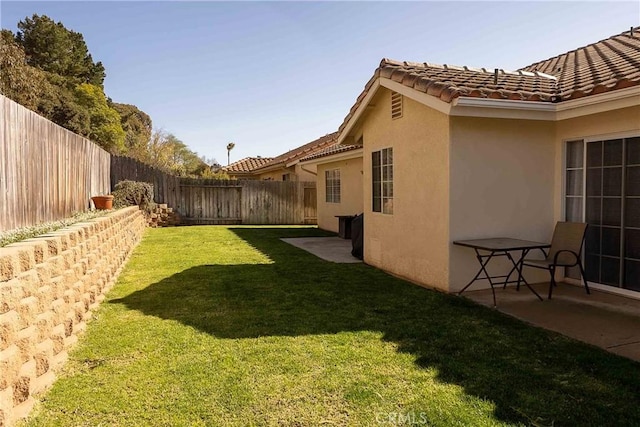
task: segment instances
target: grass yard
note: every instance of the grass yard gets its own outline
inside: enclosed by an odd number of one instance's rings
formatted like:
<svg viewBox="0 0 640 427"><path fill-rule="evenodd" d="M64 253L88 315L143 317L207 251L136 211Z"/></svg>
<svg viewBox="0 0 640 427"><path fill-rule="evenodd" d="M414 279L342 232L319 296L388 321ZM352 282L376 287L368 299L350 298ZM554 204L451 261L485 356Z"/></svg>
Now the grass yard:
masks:
<svg viewBox="0 0 640 427"><path fill-rule="evenodd" d="M103 426L161 425L165 426L230 425L364 426L387 425L470 426L515 425L564 426L640 426L640 364L523 323L460 298L420 288L365 265L328 263L278 240L283 237L324 235L320 230L303 228L186 227L148 230L117 283L99 309L58 380L26 424L36 426L70 425Z"/></svg>

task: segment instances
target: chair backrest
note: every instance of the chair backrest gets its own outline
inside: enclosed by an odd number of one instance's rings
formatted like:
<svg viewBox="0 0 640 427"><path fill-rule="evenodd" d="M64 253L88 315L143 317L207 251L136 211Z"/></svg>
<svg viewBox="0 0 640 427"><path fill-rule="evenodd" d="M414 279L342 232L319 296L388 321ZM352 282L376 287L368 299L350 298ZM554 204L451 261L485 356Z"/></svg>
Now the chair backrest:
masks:
<svg viewBox="0 0 640 427"><path fill-rule="evenodd" d="M582 247L587 227L587 223L567 222L557 222L553 235L551 245L547 259L552 261L559 250L569 250L581 256ZM576 259L571 254L563 253L559 255L558 263L570 265L575 263Z"/></svg>

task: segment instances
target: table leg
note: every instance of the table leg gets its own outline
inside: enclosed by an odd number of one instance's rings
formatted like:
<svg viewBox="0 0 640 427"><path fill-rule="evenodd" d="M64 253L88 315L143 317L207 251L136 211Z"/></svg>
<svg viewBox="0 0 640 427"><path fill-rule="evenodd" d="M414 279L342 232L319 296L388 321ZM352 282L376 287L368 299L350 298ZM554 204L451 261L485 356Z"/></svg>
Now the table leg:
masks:
<svg viewBox="0 0 640 427"><path fill-rule="evenodd" d="M476 253L476 257L481 265L481 268L477 273L473 279L458 292L458 295L460 295L468 288L477 280L479 279L479 277L483 270L482 267L482 258L479 254L477 249L474 249Z"/></svg>
<svg viewBox="0 0 640 427"><path fill-rule="evenodd" d="M494 252L491 252L487 259L485 263L481 264L481 268L490 284L492 292L493 302L494 308L496 308L497 307L495 291L493 282L491 277L488 273L486 269L486 266L491 258L494 256Z"/></svg>
<svg viewBox="0 0 640 427"><path fill-rule="evenodd" d="M522 273L523 266L524 260L529 251L529 249L523 249L522 252L520 259L518 262L518 280L517 289L519 289L520 284L521 280L529 289L529 290L537 296L537 298L543 301L542 297L531 287L523 276Z"/></svg>
<svg viewBox="0 0 640 427"><path fill-rule="evenodd" d="M483 272L486 276L482 279L486 279L489 281L492 291L494 307L496 307L496 299L493 281L492 280L486 269L486 265L489 263L490 259L494 256L495 252L491 251L489 255L481 255L478 250L474 248L478 261L480 264L480 269L474 278L463 288L457 293L460 295L479 278ZM482 261L484 257L486 260Z"/></svg>
<svg viewBox="0 0 640 427"><path fill-rule="evenodd" d="M511 261L513 266L509 273L507 275L504 282L503 289L506 289L506 287L509 282L510 277L513 272L516 271L517 273L518 269L517 264L509 252L506 252L507 258ZM516 289L519 291L519 281Z"/></svg>

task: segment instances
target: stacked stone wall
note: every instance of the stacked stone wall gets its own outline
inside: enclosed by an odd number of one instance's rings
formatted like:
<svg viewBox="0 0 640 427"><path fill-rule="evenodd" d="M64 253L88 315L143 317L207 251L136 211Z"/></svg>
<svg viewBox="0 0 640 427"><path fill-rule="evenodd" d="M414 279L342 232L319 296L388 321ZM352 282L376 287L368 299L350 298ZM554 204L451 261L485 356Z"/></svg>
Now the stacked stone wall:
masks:
<svg viewBox="0 0 640 427"><path fill-rule="evenodd" d="M28 414L34 403L34 396L46 390L55 380L55 372L67 361L67 351L77 340L92 312L104 298L104 294L110 289L132 250L139 242L146 226L146 219L138 207L130 207L38 237L0 248L0 426L11 425Z"/></svg>
<svg viewBox="0 0 640 427"><path fill-rule="evenodd" d="M148 226L153 228L160 227L164 227L175 226L180 225L180 216L170 207L166 204L158 204L152 212L148 215L147 220Z"/></svg>

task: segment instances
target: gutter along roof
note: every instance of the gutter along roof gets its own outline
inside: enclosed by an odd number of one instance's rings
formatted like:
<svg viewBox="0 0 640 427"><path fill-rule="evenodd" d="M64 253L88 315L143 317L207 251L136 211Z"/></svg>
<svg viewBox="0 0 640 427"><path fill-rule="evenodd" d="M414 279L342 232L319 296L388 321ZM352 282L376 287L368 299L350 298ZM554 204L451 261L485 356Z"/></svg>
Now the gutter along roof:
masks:
<svg viewBox="0 0 640 427"><path fill-rule="evenodd" d="M337 143L333 145L315 153L307 156L301 159L301 161L307 161L311 160L330 156L346 152L357 150L362 148L362 145L345 145Z"/></svg>

